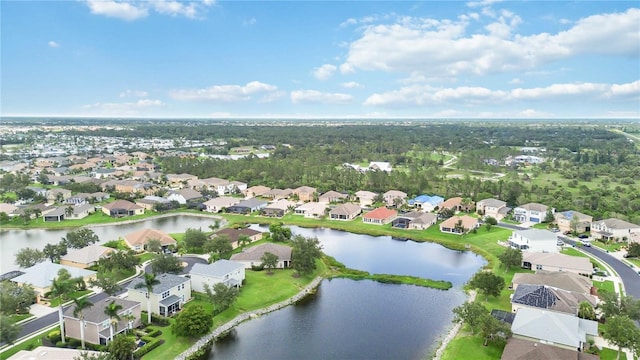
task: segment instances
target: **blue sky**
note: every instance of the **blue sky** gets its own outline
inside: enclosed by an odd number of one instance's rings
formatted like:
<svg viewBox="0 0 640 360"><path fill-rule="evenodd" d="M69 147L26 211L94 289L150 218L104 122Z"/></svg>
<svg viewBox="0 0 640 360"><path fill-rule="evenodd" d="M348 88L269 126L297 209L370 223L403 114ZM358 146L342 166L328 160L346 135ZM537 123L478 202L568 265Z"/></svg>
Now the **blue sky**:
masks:
<svg viewBox="0 0 640 360"><path fill-rule="evenodd" d="M445 1L441 2L325 1L185 1L163 0L137 1L92 0L86 1L3 1L1 5L1 112L2 116L31 115L148 117L232 117L303 118L307 117L394 118L640 118L640 10L637 1Z"/></svg>

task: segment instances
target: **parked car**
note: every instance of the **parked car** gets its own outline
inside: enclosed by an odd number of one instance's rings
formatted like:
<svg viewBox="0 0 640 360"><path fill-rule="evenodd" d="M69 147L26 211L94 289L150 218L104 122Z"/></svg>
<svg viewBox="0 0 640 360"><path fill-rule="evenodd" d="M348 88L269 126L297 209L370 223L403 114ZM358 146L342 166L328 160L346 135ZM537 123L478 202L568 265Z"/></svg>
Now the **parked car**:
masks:
<svg viewBox="0 0 640 360"><path fill-rule="evenodd" d="M589 236L585 234L581 234L577 237L581 239L585 239L589 238Z"/></svg>

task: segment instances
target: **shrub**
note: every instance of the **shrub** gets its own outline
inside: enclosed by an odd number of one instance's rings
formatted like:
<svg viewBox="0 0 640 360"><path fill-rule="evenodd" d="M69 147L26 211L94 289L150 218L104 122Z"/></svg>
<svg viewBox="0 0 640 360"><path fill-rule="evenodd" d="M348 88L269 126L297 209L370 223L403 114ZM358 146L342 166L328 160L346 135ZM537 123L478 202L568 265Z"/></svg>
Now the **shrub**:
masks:
<svg viewBox="0 0 640 360"><path fill-rule="evenodd" d="M48 333L47 338L51 343L56 344L57 344L57 342L61 341L61 335L59 330L54 330Z"/></svg>
<svg viewBox="0 0 640 360"><path fill-rule="evenodd" d="M151 351L160 346L166 341L162 339L153 339L152 341L148 342L142 347L134 351L134 358L139 359Z"/></svg>
<svg viewBox="0 0 640 360"><path fill-rule="evenodd" d="M169 318L153 314L152 313L151 317L152 325L165 326L170 325ZM142 317L142 323L145 327L151 325L147 323L148 316L147 316L146 312L142 312L141 319Z"/></svg>
<svg viewBox="0 0 640 360"><path fill-rule="evenodd" d="M258 265L251 265L251 270L256 271L262 271L264 269L264 265L262 264Z"/></svg>
<svg viewBox="0 0 640 360"><path fill-rule="evenodd" d="M59 348L66 348L67 346L67 344L62 342L63 341L59 341L55 343L55 346Z"/></svg>
<svg viewBox="0 0 640 360"><path fill-rule="evenodd" d="M71 348L77 348L81 346L81 341L77 339L73 338L69 338L71 339L68 339L68 347Z"/></svg>
<svg viewBox="0 0 640 360"><path fill-rule="evenodd" d="M161 335L162 333L162 331L158 329L153 329L152 331L148 333L148 336L154 338L155 338Z"/></svg>

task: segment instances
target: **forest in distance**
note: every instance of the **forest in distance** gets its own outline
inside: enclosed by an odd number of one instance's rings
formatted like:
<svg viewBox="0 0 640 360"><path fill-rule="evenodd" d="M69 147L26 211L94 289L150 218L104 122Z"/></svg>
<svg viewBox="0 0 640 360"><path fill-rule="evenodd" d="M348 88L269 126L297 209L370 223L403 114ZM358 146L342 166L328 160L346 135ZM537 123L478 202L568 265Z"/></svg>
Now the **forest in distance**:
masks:
<svg viewBox="0 0 640 360"><path fill-rule="evenodd" d="M392 122L310 121L305 125L287 126L291 121L229 121L149 120L113 121L113 127L105 127L108 121L100 120L101 128L91 130L91 135L130 138L154 138L173 139L178 149L183 138L209 141L216 144L208 147L182 149L194 156L169 156L157 159L163 173L189 173L201 178L216 177L276 188L292 188L304 185L316 187L320 193L331 190L353 193L359 190L382 192L392 189L404 191L410 196L434 194L446 197L461 196L475 201L495 196L512 206L536 201L560 210L576 210L593 216L597 219L615 217L640 224L640 138L640 125L632 121L538 121L534 122L476 121L455 122L415 121ZM254 156L232 161L213 158L206 155L232 153L236 147L258 147L272 144L275 148L267 159ZM536 155L545 159L543 163L531 165L513 164L506 167L502 161L510 156L522 155L522 147L543 149ZM389 173L379 171L361 172L341 166L346 163L367 164L372 161L389 162L395 169ZM92 120L74 120L66 124L65 134L81 136L88 135L80 125L91 126ZM38 138L35 131L18 140L26 144ZM491 164L495 159L500 165Z"/></svg>

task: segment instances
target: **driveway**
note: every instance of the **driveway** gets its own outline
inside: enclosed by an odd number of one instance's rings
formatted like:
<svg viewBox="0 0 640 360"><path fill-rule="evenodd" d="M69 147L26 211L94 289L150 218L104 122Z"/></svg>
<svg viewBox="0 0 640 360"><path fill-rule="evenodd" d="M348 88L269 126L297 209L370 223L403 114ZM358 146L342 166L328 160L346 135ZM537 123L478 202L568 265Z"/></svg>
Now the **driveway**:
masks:
<svg viewBox="0 0 640 360"><path fill-rule="evenodd" d="M525 230L528 228L521 226L521 224L513 224L501 222L498 222L497 226L512 230L516 231L521 230Z"/></svg>

